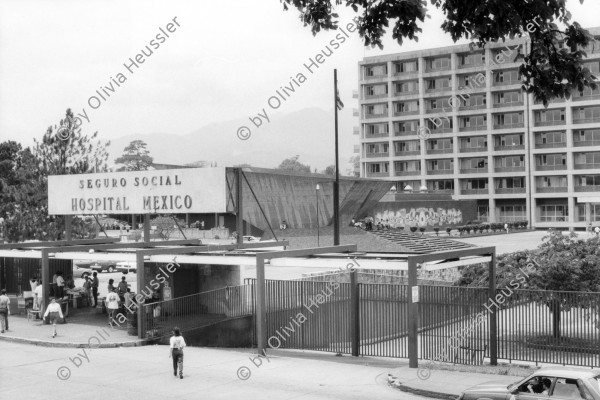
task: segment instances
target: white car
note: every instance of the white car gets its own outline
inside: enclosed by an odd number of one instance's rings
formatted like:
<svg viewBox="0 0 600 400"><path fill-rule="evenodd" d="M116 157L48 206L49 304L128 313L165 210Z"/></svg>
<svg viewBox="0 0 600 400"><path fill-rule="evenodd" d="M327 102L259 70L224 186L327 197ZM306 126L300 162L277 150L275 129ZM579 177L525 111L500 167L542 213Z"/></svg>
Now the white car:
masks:
<svg viewBox="0 0 600 400"><path fill-rule="evenodd" d="M137 272L137 266L135 261L126 261L122 262L118 262L116 266L116 271L121 272L124 274L126 274L130 272L135 273Z"/></svg>

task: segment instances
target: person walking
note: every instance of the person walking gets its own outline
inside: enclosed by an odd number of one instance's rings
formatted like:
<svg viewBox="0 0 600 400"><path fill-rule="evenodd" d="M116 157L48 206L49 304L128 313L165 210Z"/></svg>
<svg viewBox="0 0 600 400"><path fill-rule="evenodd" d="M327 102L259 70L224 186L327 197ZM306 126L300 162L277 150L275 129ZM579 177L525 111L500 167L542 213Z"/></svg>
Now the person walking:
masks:
<svg viewBox="0 0 600 400"><path fill-rule="evenodd" d="M187 346L184 339L181 335L180 329L178 327L174 327L172 331L173 335L170 339L170 345L169 356L173 361L173 365L174 377L179 373L180 379L183 379L183 348Z"/></svg>
<svg viewBox="0 0 600 400"><path fill-rule="evenodd" d="M84 293L84 297L88 306L91 307L92 305L92 279L88 276L85 277L85 282L83 283Z"/></svg>
<svg viewBox="0 0 600 400"><path fill-rule="evenodd" d="M94 308L97 307L98 299L98 294L99 280L97 277L97 272L93 272L92 287L92 294L94 302Z"/></svg>
<svg viewBox="0 0 600 400"><path fill-rule="evenodd" d="M10 306L9 308L10 299L6 295L6 289L2 289L0 292L0 323L1 333L5 333L5 330L9 330L8 325L8 315L10 315Z"/></svg>
<svg viewBox="0 0 600 400"><path fill-rule="evenodd" d="M120 301L119 297L113 287L106 297L105 302L106 300L106 305L108 316L108 322L111 327L114 325L112 324L114 316L121 306L119 305Z"/></svg>
<svg viewBox="0 0 600 400"><path fill-rule="evenodd" d="M62 312L60 304L56 302L56 298L52 297L44 315L44 318L49 317L49 321L53 326L53 338L57 337L56 323L59 318L62 319L64 318Z"/></svg>

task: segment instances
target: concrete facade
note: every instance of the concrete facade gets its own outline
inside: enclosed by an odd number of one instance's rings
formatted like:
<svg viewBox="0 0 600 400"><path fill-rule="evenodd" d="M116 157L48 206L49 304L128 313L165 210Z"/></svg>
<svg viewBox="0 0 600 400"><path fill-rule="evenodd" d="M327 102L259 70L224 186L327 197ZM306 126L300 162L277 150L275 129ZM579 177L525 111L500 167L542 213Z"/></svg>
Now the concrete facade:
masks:
<svg viewBox="0 0 600 400"><path fill-rule="evenodd" d="M582 229L590 223L600 225L600 89L572 93L571 99L553 99L546 108L521 89L519 68L531 44L524 38L491 45L484 49L468 45L463 45L365 58L359 65L359 81L361 177L394 180L399 191L409 184L414 190L425 189L430 193L447 193L458 199L477 200L478 219L491 222L529 221L534 228ZM589 31L597 38L585 49L587 57L585 64L595 76L600 76L600 28L594 28Z"/></svg>

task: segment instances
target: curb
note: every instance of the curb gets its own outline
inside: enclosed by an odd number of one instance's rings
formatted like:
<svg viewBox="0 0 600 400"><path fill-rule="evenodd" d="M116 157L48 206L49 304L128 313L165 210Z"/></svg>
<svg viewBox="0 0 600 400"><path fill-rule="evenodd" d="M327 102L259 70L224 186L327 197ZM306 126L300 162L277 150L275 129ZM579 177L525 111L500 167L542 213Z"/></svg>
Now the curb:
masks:
<svg viewBox="0 0 600 400"><path fill-rule="evenodd" d="M456 394L451 394L419 389L404 385L395 377L388 373L388 385L393 388L397 389L401 391L428 398L438 399L445 400L455 400L460 396Z"/></svg>
<svg viewBox="0 0 600 400"><path fill-rule="evenodd" d="M145 339L141 341L135 342L107 343L102 343L97 346L91 346L86 343L76 343L54 342L35 339L30 339L0 336L0 341L4 341L45 347L62 348L94 348L92 349L102 348L135 347L139 347L154 344L153 340Z"/></svg>

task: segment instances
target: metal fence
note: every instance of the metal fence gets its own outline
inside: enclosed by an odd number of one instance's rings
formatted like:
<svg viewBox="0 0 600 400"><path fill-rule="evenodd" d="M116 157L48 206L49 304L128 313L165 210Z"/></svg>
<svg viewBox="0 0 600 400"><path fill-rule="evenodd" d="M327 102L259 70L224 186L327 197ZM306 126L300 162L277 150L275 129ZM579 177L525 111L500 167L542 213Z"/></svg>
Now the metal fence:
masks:
<svg viewBox="0 0 600 400"><path fill-rule="evenodd" d="M145 318L145 337L160 337L170 335L173 327L177 326L183 331L194 329L231 318L242 317L254 314L253 287L248 285L242 285L223 288L144 305L141 309Z"/></svg>

